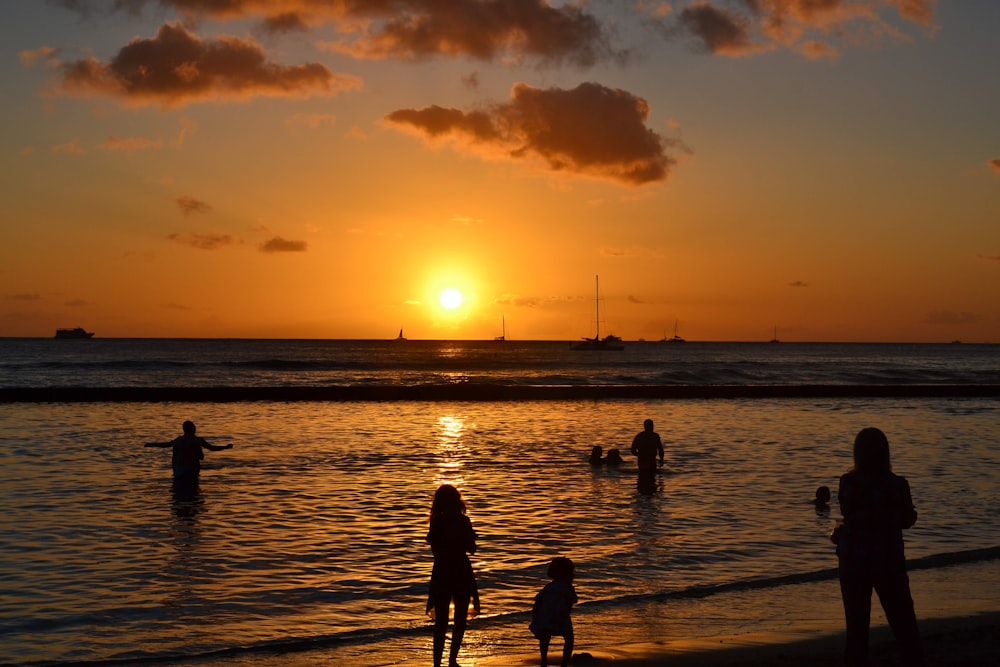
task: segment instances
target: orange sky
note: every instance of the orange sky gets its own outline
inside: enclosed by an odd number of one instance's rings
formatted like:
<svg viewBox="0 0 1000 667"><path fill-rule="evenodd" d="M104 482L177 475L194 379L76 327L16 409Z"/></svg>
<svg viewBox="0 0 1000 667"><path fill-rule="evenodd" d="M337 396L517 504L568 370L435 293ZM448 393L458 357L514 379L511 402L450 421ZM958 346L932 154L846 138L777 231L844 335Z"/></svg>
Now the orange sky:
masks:
<svg viewBox="0 0 1000 667"><path fill-rule="evenodd" d="M594 275L601 275L601 332L654 340L677 331L689 340L792 340L815 341L1000 341L1000 80L996 75L995 35L1000 28L1000 4L909 0L605 1L237 0L221 5L207 0L9 0L0 29L6 123L0 128L3 206L0 230L0 336L51 336L56 327L83 326L100 336L391 338L402 327L409 338L493 338L505 320L509 339L572 339L594 334ZM444 288L459 289L464 302L451 311L438 302Z"/></svg>

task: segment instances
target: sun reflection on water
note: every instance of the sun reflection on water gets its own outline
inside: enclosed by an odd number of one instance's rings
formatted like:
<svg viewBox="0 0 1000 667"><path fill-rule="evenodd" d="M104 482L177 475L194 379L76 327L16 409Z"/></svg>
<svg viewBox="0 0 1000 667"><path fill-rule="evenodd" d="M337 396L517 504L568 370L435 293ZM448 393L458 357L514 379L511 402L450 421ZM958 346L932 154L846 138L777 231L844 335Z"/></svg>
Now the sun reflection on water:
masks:
<svg viewBox="0 0 1000 667"><path fill-rule="evenodd" d="M466 427L464 418L456 415L447 414L438 417L438 469L435 477L437 484L450 484L461 489L464 478L461 474L468 452L463 438Z"/></svg>

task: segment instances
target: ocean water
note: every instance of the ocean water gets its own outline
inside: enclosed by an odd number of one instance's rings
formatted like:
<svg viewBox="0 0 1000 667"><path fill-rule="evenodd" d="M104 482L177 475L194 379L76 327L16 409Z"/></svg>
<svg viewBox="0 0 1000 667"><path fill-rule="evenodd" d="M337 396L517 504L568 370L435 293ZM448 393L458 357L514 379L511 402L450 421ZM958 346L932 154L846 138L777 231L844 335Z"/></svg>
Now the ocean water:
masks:
<svg viewBox="0 0 1000 667"><path fill-rule="evenodd" d="M920 518L906 536L908 557L932 565L997 558L1000 399L964 398L452 401L0 403L0 633L0 663L19 664L109 660L131 662L330 647L372 665L381 644L415 657L427 653L429 630L423 612L432 560L425 538L430 498L438 484L453 483L464 492L481 547L474 560L485 613L469 628L469 649L493 654L525 643L525 637L492 632L489 647L476 639L489 628L526 627L526 614L553 555L568 555L577 563L578 613L637 609L655 603L681 626L688 600L735 589L751 592L828 579L837 562L827 535L838 512L817 512L810 502L817 485L836 486L838 476L849 468L851 439L862 426L880 426L891 439L894 469L909 478ZM67 386L269 386L488 381L509 384L668 382L712 383L710 378L763 382L1000 384L1000 350L995 346L771 346L649 345L615 359L562 354L563 344L524 344L525 354L480 343L429 343L381 352L387 344L295 341L53 341L0 339L0 387ZM198 495L179 499L171 493L169 450L143 448L143 442L173 439L186 418L197 422L200 436L235 449L207 454ZM666 465L653 490L639 489L628 445L646 417L654 419L667 449ZM627 460L619 469L591 468L586 459L593 445L621 447Z"/></svg>

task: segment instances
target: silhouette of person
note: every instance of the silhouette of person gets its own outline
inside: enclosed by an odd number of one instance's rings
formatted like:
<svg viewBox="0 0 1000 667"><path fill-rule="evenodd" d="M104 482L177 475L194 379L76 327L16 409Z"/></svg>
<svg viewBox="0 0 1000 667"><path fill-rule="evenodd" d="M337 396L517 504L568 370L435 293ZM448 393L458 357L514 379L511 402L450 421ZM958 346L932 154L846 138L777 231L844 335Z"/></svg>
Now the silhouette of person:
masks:
<svg viewBox="0 0 1000 667"><path fill-rule="evenodd" d="M233 448L232 444L219 446L210 444L203 438L196 435L196 425L189 420L182 424L183 435L168 442L156 442L146 443L144 447L167 448L172 448L172 465L174 486L188 488L197 486L201 467L201 462L204 458L204 449L219 451Z"/></svg>
<svg viewBox="0 0 1000 667"><path fill-rule="evenodd" d="M829 487L825 486L821 486L816 489L815 496L813 503L818 514L828 512L830 508L829 506L829 502L831 498L831 493Z"/></svg>
<svg viewBox="0 0 1000 667"><path fill-rule="evenodd" d="M605 464L610 465L618 465L624 462L622 457L618 448L610 448L607 453L604 459Z"/></svg>
<svg viewBox="0 0 1000 667"><path fill-rule="evenodd" d="M592 451L590 455L589 462L592 466L600 466L605 462L602 457L603 453L603 448L599 445L595 445L592 449Z"/></svg>
<svg viewBox="0 0 1000 667"><path fill-rule="evenodd" d="M840 582L846 622L845 661L848 667L867 666L871 599L872 590L878 593L886 618L893 632L903 665L910 667L923 665L923 652L906 570L902 530L912 526L917 518L907 479L892 473L888 439L878 428L865 428L856 435L853 452L854 467L840 478L838 497L844 521L837 542Z"/></svg>
<svg viewBox="0 0 1000 667"><path fill-rule="evenodd" d="M476 535L466 514L467 509L460 492L453 485L443 484L436 490L432 503L427 538L434 556L434 561L426 610L429 617L434 620L433 652L434 667L441 667L448 624L450 603L454 602L454 623L451 642L449 665L457 665L457 657L461 647L471 610L472 616L480 612L479 597L474 573L468 555L477 552Z"/></svg>
<svg viewBox="0 0 1000 667"><path fill-rule="evenodd" d="M529 629L539 642L542 667L548 667L548 650L552 636L563 636L564 644L561 663L562 667L568 667L573 654L574 642L574 633L571 616L571 609L578 599L573 584L575 569L573 561L565 557L555 557L550 564L547 573L552 580L535 597Z"/></svg>
<svg viewBox="0 0 1000 667"><path fill-rule="evenodd" d="M640 475L654 473L657 467L657 457L660 467L664 463L664 451L660 435L654 431L654 422L647 418L644 422L644 430L636 435L633 440L630 449L631 453L637 457L638 470Z"/></svg>

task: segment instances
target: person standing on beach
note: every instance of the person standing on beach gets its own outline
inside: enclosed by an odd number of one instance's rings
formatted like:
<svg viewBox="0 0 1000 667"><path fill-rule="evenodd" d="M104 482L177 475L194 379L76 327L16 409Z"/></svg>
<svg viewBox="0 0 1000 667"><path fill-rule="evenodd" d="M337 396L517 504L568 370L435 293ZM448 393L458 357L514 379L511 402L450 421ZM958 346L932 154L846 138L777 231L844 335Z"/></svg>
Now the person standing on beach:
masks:
<svg viewBox="0 0 1000 667"><path fill-rule="evenodd" d="M905 667L918 667L924 664L922 644L906 571L902 530L913 526L917 517L907 480L891 472L889 444L885 434L877 428L865 428L856 435L853 451L854 468L840 478L838 497L843 518L843 525L837 538L840 582L846 621L845 661L848 667L868 666L868 646L872 589L878 593L886 618L894 634L902 663Z"/></svg>
<svg viewBox="0 0 1000 667"><path fill-rule="evenodd" d="M637 457L637 464L640 475L654 473L657 467L657 457L659 465L662 467L664 460L664 451L660 435L654 431L654 422L647 418L644 422L644 430L636 435L633 440L630 449L631 453Z"/></svg>
<svg viewBox="0 0 1000 667"><path fill-rule="evenodd" d="M449 666L455 667L470 614L475 615L480 611L478 591L474 574L468 554L474 554L477 548L476 535L466 514L467 508L459 490L445 483L436 490L432 503L427 538L434 556L434 561L426 610L429 617L434 620L433 653L433 667L441 667L451 604L454 603L454 622L450 650Z"/></svg>
<svg viewBox="0 0 1000 667"><path fill-rule="evenodd" d="M571 608L578 600L573 584L575 569L573 561L566 557L555 557L550 564L547 573L551 580L535 597L529 629L539 641L541 660L541 667L547 667L549 645L553 636L562 636L564 640L561 667L568 667L573 656L574 642L574 633L571 616Z"/></svg>
<svg viewBox="0 0 1000 667"><path fill-rule="evenodd" d="M172 448L172 465L174 486L195 487L198 483L201 466L201 462L204 458L204 449L219 451L233 448L232 444L219 446L210 444L203 438L196 435L196 425L190 419L182 424L183 435L168 442L154 442L146 443L144 447L163 448Z"/></svg>

